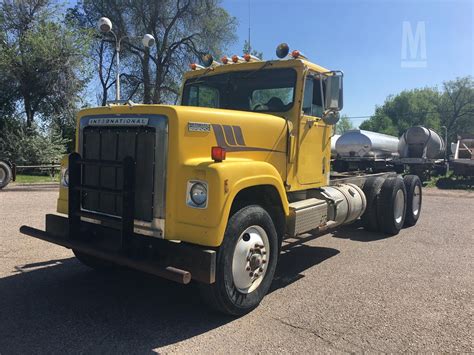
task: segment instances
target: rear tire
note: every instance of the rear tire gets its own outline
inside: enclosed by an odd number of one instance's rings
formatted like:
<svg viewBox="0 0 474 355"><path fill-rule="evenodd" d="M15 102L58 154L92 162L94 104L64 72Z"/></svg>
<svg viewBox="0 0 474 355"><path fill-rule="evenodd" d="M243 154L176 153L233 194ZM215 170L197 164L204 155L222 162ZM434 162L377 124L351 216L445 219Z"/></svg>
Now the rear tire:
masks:
<svg viewBox="0 0 474 355"><path fill-rule="evenodd" d="M406 209L404 227L410 227L416 225L419 218L421 212L422 200L422 185L421 181L418 176L414 175L407 175L403 178L407 194L407 207Z"/></svg>
<svg viewBox="0 0 474 355"><path fill-rule="evenodd" d="M367 202L367 206L365 211L361 218L364 228L368 231L375 232L379 230L378 220L377 215L377 197L385 180L383 177L369 177L364 184L363 191L366 197Z"/></svg>
<svg viewBox="0 0 474 355"><path fill-rule="evenodd" d="M84 265L93 269L97 271L104 272L113 271L111 270L117 269L117 265L107 261L95 257L78 251L73 249L74 250L72 250L77 259Z"/></svg>
<svg viewBox="0 0 474 355"><path fill-rule="evenodd" d="M391 235L395 235L399 233L404 224L406 208L406 192L405 185L402 178L399 176L394 177L390 177L385 180L380 191L377 201L378 217L378 224L381 232Z"/></svg>
<svg viewBox="0 0 474 355"><path fill-rule="evenodd" d="M265 209L257 205L252 205L241 208L229 218L223 241L217 253L216 274L216 282L210 285L200 284L202 299L211 307L223 313L235 316L241 316L251 311L257 307L270 288L275 271L278 257L278 238L272 219Z"/></svg>
<svg viewBox="0 0 474 355"><path fill-rule="evenodd" d="M2 161L0 161L0 189L1 189L7 186L10 182L12 178L12 172L11 168L6 162Z"/></svg>

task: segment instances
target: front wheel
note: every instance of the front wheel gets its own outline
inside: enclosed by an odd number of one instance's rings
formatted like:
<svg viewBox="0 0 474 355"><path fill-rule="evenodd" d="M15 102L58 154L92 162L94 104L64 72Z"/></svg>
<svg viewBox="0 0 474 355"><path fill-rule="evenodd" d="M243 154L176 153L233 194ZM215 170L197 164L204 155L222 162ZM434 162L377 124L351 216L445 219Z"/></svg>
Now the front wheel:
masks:
<svg viewBox="0 0 474 355"><path fill-rule="evenodd" d="M202 296L206 303L221 312L236 316L244 315L257 307L269 289L275 272L278 256L278 237L273 221L265 209L257 205L245 206L230 217L226 230L223 242L220 247L217 254L216 282L210 285L201 285Z"/></svg>

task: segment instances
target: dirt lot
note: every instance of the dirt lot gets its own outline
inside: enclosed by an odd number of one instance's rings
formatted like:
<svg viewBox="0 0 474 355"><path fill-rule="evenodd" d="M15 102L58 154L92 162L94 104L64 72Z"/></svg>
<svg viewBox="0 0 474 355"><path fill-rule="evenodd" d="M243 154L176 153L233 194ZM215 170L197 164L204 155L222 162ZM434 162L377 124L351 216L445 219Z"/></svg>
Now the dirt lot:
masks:
<svg viewBox="0 0 474 355"><path fill-rule="evenodd" d="M406 351L473 352L474 276L474 193L426 190L421 219L416 227L403 230L397 237L385 238L379 234L367 234L355 225L321 236L306 236L299 241L285 246L277 276L271 292L256 311L237 320L212 313L202 305L195 286L184 286L131 272L105 275L90 270L77 262L70 251L20 234L18 229L22 223L43 228L43 214L55 211L56 188L51 186L29 187L14 185L0 192L0 351L1 355L17 353L104 352L108 353L203 352L233 353L238 352L402 352Z"/></svg>

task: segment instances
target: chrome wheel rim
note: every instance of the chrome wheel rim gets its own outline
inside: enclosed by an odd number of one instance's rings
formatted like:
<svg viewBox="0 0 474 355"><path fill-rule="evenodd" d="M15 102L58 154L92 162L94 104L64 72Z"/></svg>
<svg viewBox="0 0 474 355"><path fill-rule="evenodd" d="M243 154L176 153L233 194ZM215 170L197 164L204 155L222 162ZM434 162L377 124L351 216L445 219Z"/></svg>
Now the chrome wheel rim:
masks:
<svg viewBox="0 0 474 355"><path fill-rule="evenodd" d="M419 185L416 185L413 192L412 207L412 212L414 216L417 216L419 214L421 205L421 189Z"/></svg>
<svg viewBox="0 0 474 355"><path fill-rule="evenodd" d="M6 177L6 173L4 169L0 167L0 183L4 183L2 182L4 181Z"/></svg>
<svg viewBox="0 0 474 355"><path fill-rule="evenodd" d="M394 217L397 224L401 223L403 216L405 201L405 197L402 189L399 189L396 194L394 204Z"/></svg>
<svg viewBox="0 0 474 355"><path fill-rule="evenodd" d="M262 227L254 225L247 228L239 237L234 250L232 264L232 274L235 287L242 293L248 294L256 289L261 283L266 273L268 265L268 261L270 256L270 248L268 236Z"/></svg>

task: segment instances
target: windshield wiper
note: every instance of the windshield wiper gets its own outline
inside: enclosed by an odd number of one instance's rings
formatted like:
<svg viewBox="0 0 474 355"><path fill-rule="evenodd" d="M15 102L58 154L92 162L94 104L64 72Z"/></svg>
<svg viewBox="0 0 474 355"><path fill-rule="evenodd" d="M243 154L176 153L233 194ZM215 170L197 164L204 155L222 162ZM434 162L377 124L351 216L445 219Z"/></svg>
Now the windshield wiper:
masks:
<svg viewBox="0 0 474 355"><path fill-rule="evenodd" d="M238 79L245 79L250 77L258 72L262 70L268 66L274 65L272 61L266 61L262 66L250 72L244 76Z"/></svg>

